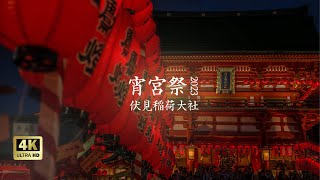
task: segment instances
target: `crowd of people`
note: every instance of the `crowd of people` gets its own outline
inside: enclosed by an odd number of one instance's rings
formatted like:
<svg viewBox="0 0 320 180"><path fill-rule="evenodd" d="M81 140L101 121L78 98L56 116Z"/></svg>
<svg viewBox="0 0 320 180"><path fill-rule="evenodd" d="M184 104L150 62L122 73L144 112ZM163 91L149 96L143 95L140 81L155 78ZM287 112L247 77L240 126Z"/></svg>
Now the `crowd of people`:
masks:
<svg viewBox="0 0 320 180"><path fill-rule="evenodd" d="M299 171L286 171L283 169L281 170L274 176L271 170L261 170L258 172L256 174L250 165L248 167L242 168L237 168L233 170L224 169L220 169L212 167L200 167L196 172L192 173L193 172L188 172L186 168L180 168L173 173L170 179L173 180L317 180L320 178L314 175L307 171L297 172Z"/></svg>

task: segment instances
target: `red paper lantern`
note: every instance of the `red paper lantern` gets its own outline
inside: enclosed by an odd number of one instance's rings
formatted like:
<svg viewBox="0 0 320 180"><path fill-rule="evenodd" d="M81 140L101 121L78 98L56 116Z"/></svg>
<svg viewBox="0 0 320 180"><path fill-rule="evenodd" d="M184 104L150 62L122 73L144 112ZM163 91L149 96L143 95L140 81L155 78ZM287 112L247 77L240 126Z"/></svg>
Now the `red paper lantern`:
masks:
<svg viewBox="0 0 320 180"><path fill-rule="evenodd" d="M201 155L204 155L206 151L206 145L201 145Z"/></svg>
<svg viewBox="0 0 320 180"><path fill-rule="evenodd" d="M138 96L126 96L133 91L126 91L130 76L137 75L141 78L146 67L141 60L145 60L140 56L141 49L145 49L145 59L158 53L159 39L155 35L155 24L151 18L152 6L149 0L141 0L137 1L131 0L117 1L114 12L104 11L113 1L103 1L98 5L89 0L80 0L76 2L47 0L48 1L33 0L27 1L5 0L0 2L0 19L2 23L0 30L0 43L12 50L18 46L29 45L44 47L57 54L57 69L63 79L64 86L63 99L64 105L84 109L90 113L90 119L95 122L101 134L110 133L121 135L121 144L128 145L128 149L143 153L146 158L155 167L159 167L160 156L167 156L167 150L161 151L165 145L160 132L160 126L153 127L151 121L147 119L147 126L152 128L152 134L156 140L151 143L146 139L147 128L142 128L142 133L136 128L139 120L136 112L130 112L129 106L131 99ZM43 89L43 74L21 71L22 76L32 85ZM136 66L135 74L130 74L131 66ZM25 54L25 60L33 60L29 54ZM179 147L180 153L184 154L184 145ZM120 7L132 10L131 14ZM92 150L97 149L97 146L91 146ZM137 57L132 63L132 57ZM159 64L155 64L151 69Z"/></svg>
<svg viewBox="0 0 320 180"><path fill-rule="evenodd" d="M257 146L252 146L252 155L257 156L258 156L259 152L257 151L259 151Z"/></svg>
<svg viewBox="0 0 320 180"><path fill-rule="evenodd" d="M47 47L54 50L59 53L60 56L67 57L73 55L84 47L89 39L94 35L94 31L97 25L98 19L98 11L97 7L89 1L83 0L79 0L76 4L77 8L74 8L76 3L69 1L63 1L61 2L53 0L42 1L40 0L25 1L11 0L4 0L0 2L0 19L2 23L0 30L1 35L2 33L0 43L13 50L16 46L29 44L32 45L39 45Z"/></svg>
<svg viewBox="0 0 320 180"><path fill-rule="evenodd" d="M180 155L184 155L185 153L185 145L179 145L179 149Z"/></svg>
<svg viewBox="0 0 320 180"><path fill-rule="evenodd" d="M220 145L216 145L215 148L215 152L216 154L220 154L221 146Z"/></svg>
<svg viewBox="0 0 320 180"><path fill-rule="evenodd" d="M249 156L250 154L250 148L251 150L250 146L245 146L245 152L246 156Z"/></svg>
<svg viewBox="0 0 320 180"><path fill-rule="evenodd" d="M284 156L286 155L286 150L285 146L281 146L280 148L281 152L281 155Z"/></svg>
<svg viewBox="0 0 320 180"><path fill-rule="evenodd" d="M230 153L235 154L235 147L236 146L232 145L230 147Z"/></svg>
<svg viewBox="0 0 320 180"><path fill-rule="evenodd" d="M177 148L178 150L177 146L173 146L173 150L174 154L177 154L178 152Z"/></svg>
<svg viewBox="0 0 320 180"><path fill-rule="evenodd" d="M96 5L89 1L85 0L79 0L76 4L77 8L74 8L76 3L69 1L61 1L50 0L46 1L36 0L28 1L4 0L0 2L0 20L2 24L0 28L0 44L1 44L12 50L16 49L15 58L18 66L29 71L47 71L45 64L49 64L58 70L59 73L63 74L65 64L71 62L76 62L81 66L77 71L71 73L77 77L77 81L73 82L65 82L72 84L75 89L81 88L90 77L83 76L83 72L84 65L77 62L77 57L77 53L82 51L87 45L90 40L95 37L98 39L104 39L104 36L100 35L96 30L99 23L99 10ZM23 78L31 85L41 89L45 89L42 74L34 74L31 72L26 72L21 69L20 72ZM82 76L77 76L78 72ZM32 65L30 67L26 63ZM63 97L66 97L65 92Z"/></svg>
<svg viewBox="0 0 320 180"><path fill-rule="evenodd" d="M152 18L149 18L147 22L143 25L139 26L135 26L134 29L136 33L136 35L135 35L137 39L141 44L141 45L145 44L148 40L150 40L155 33L156 31L156 25Z"/></svg>
<svg viewBox="0 0 320 180"><path fill-rule="evenodd" d="M238 154L241 156L245 155L244 154L243 146L238 146Z"/></svg>
<svg viewBox="0 0 320 180"><path fill-rule="evenodd" d="M157 53L159 55L160 46L160 42L159 38L155 33L145 44L145 53L146 57L149 57Z"/></svg>
<svg viewBox="0 0 320 180"><path fill-rule="evenodd" d="M225 156L227 155L227 146L225 145L223 145L221 150L221 154Z"/></svg>
<svg viewBox="0 0 320 180"><path fill-rule="evenodd" d="M287 155L290 156L292 155L292 146L288 146L286 147L287 149Z"/></svg>
<svg viewBox="0 0 320 180"><path fill-rule="evenodd" d="M214 146L210 145L207 145L206 152L209 156L211 153L212 147Z"/></svg>
<svg viewBox="0 0 320 180"><path fill-rule="evenodd" d="M148 66L149 73L149 77L155 78L154 77L154 76L163 77L164 73L164 70L162 61L160 57L160 49L157 49L159 50L152 55L147 58L145 58L145 63L147 68Z"/></svg>
<svg viewBox="0 0 320 180"><path fill-rule="evenodd" d="M149 3L147 7L139 12L136 12L132 14L132 19L135 26L140 26L146 23L148 20L152 15L153 8L153 4L151 3Z"/></svg>
<svg viewBox="0 0 320 180"><path fill-rule="evenodd" d="M262 79L264 80L261 80L263 84L267 84L269 81L266 79Z"/></svg>
<svg viewBox="0 0 320 180"><path fill-rule="evenodd" d="M133 96L132 91L132 84L129 85L129 80L134 78L136 75L139 79L143 78L143 72L142 59L140 55L140 47L134 38L131 41L131 45L128 51L127 55L123 54L124 49L120 43L127 38L130 27L126 23L128 20L128 14L120 14L114 28L116 28L113 32L117 34L110 43L115 45L106 47L101 57L100 62L105 63L100 65L86 87L76 94L76 96L65 101L65 104L69 104L69 106L74 106L85 110L91 113L99 113L100 115L93 119L94 122L98 124L107 123L115 118L115 117L120 111L122 107L129 108L132 100L139 100L137 93ZM87 94L93 94L90 96ZM108 60L112 59L112 61Z"/></svg>
<svg viewBox="0 0 320 180"><path fill-rule="evenodd" d="M272 149L273 156L278 156L278 147L277 146L273 146Z"/></svg>

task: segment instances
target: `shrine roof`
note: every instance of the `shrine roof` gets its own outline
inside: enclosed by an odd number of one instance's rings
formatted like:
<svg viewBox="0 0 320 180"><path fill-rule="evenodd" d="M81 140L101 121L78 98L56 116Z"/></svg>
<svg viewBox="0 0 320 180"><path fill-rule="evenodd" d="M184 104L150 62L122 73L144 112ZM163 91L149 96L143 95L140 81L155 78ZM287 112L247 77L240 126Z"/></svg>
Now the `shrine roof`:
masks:
<svg viewBox="0 0 320 180"><path fill-rule="evenodd" d="M309 15L306 7L291 9L283 9L268 11L229 12L156 12L154 16L158 28L157 32L160 37L162 53L187 52L229 51L319 51L319 36L313 22L313 18Z"/></svg>
<svg viewBox="0 0 320 180"><path fill-rule="evenodd" d="M201 52L197 51L180 52L177 51L173 52L163 52L161 56L162 60L168 63L172 62L176 63L197 62L201 63L202 62L315 62L320 61L320 57L319 52L315 51L288 51L284 52L270 51L213 51L209 52L205 51Z"/></svg>

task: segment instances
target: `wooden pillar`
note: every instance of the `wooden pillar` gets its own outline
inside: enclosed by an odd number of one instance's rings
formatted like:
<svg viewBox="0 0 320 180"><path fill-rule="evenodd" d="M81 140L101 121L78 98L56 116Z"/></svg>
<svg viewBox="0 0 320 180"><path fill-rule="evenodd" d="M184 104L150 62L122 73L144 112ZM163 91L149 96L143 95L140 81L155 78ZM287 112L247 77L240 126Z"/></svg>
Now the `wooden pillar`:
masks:
<svg viewBox="0 0 320 180"><path fill-rule="evenodd" d="M284 132L284 123L283 118L285 117L281 116L280 119L281 132Z"/></svg>
<svg viewBox="0 0 320 180"><path fill-rule="evenodd" d="M237 133L241 133L241 117L239 116L237 116L237 125L236 123L237 127Z"/></svg>
<svg viewBox="0 0 320 180"><path fill-rule="evenodd" d="M270 118L269 114L267 113L269 112L264 112L264 114L260 116L256 116L257 120L260 121L260 128L261 144L263 148L267 143L266 134L266 120L267 122L269 117Z"/></svg>

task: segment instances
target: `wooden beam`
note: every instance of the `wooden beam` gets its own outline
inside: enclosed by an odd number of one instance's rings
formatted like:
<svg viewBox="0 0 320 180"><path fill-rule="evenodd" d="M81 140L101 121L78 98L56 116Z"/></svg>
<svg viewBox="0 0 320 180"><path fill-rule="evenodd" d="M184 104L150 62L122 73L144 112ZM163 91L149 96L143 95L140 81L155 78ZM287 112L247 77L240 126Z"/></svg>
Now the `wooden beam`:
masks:
<svg viewBox="0 0 320 180"><path fill-rule="evenodd" d="M260 96L264 96L265 99L264 100L268 99L272 99L281 98L286 99L288 95L289 96L291 97L299 95L298 94L298 92L286 91L273 92L273 91L257 92L253 91L249 92L238 92L234 94L216 94L216 92L215 91L201 92L199 89L199 97L200 95L203 99L210 100L237 100L242 98L245 100L246 100L248 96L256 96L258 92ZM185 94L177 96L173 94L171 94L171 90L168 90L166 93L168 97L168 99L175 98L183 99L184 98L188 98L188 96L190 96L189 90L188 92L185 88Z"/></svg>

